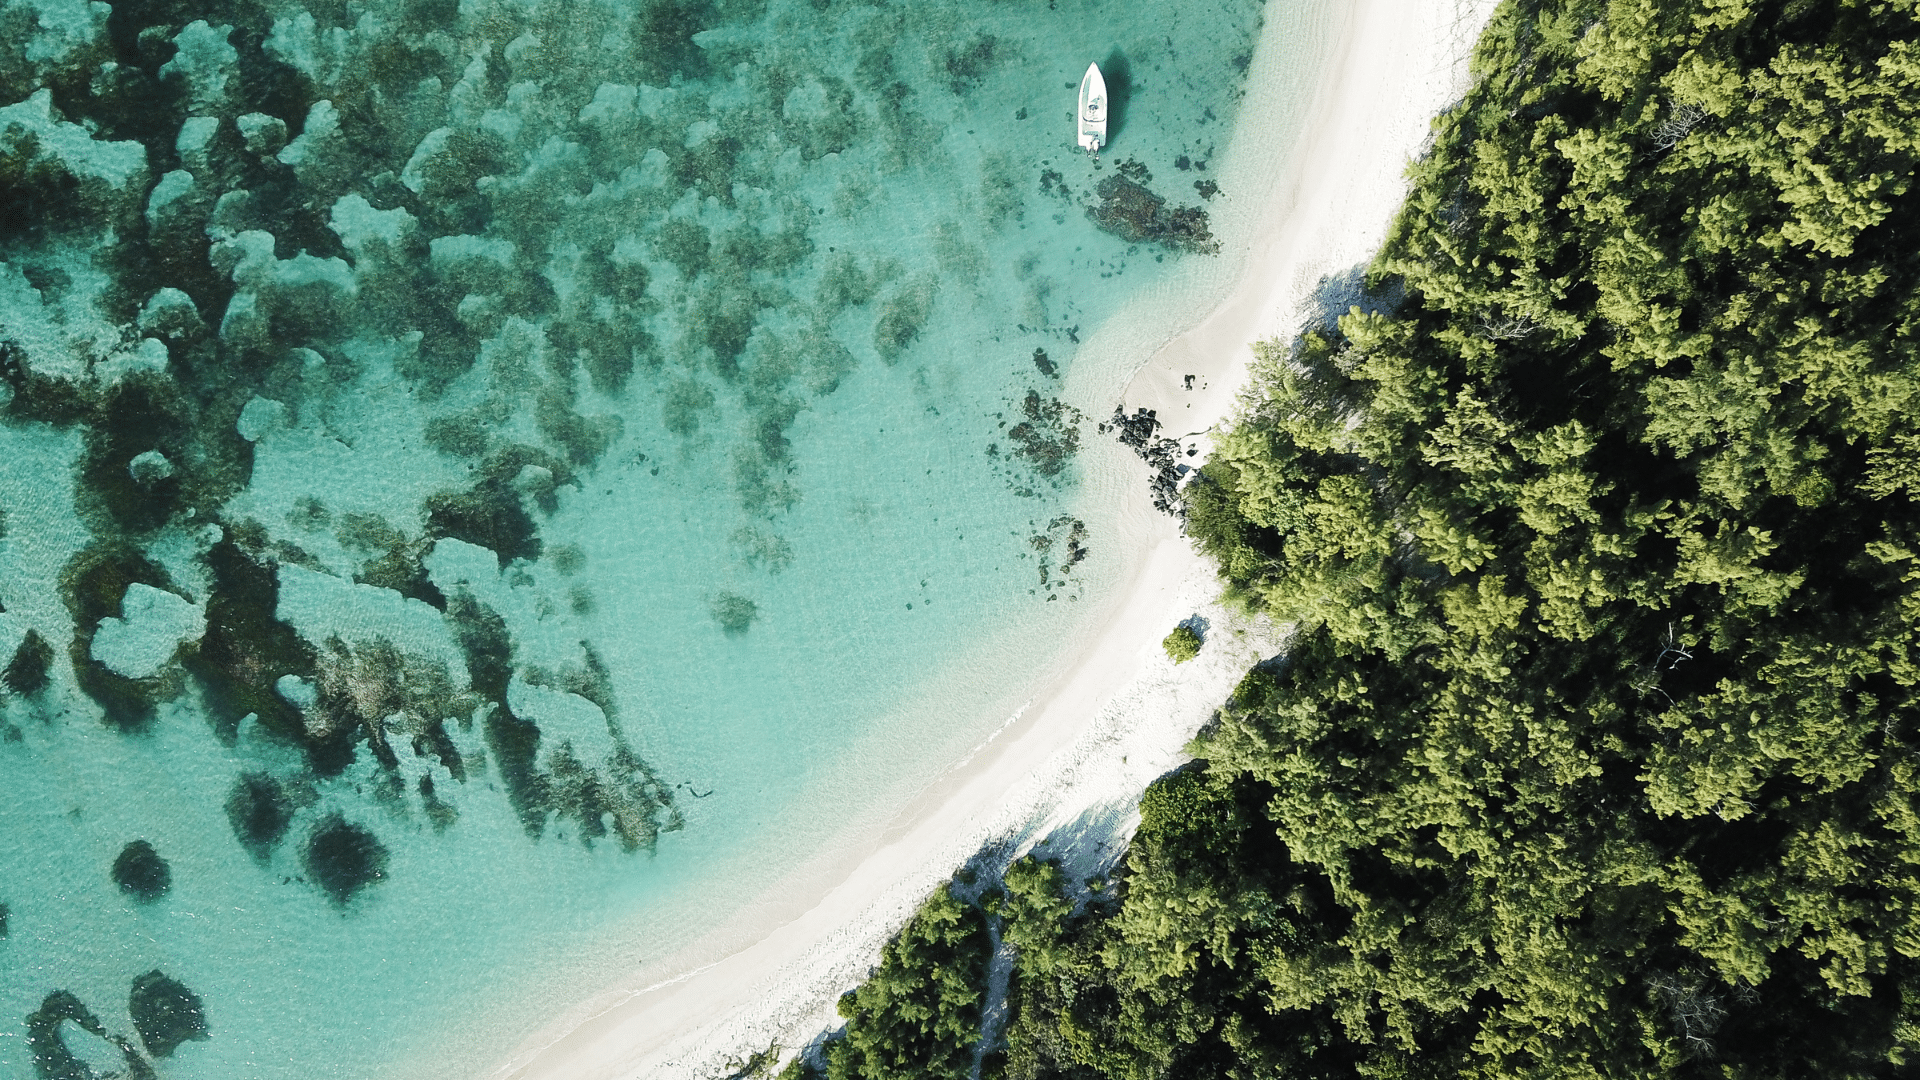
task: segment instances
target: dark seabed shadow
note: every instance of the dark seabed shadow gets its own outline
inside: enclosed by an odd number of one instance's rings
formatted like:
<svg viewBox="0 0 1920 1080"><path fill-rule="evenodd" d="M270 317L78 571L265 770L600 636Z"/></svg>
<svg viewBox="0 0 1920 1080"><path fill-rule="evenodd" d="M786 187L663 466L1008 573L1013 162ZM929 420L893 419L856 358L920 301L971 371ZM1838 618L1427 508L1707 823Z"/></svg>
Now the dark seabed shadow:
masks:
<svg viewBox="0 0 1920 1080"><path fill-rule="evenodd" d="M1108 95L1107 145L1111 145L1124 129L1126 112L1131 90L1130 65L1125 53L1116 46L1100 64Z"/></svg>

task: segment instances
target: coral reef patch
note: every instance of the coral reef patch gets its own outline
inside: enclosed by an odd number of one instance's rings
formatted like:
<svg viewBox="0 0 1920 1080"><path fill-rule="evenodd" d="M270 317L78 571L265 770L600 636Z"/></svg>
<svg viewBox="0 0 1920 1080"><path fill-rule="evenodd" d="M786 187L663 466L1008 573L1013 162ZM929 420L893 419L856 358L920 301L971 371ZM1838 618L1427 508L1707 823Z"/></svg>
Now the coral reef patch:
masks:
<svg viewBox="0 0 1920 1080"><path fill-rule="evenodd" d="M149 1053L158 1058L170 1057L183 1042L202 1041L210 1038L203 1007L199 996L183 984L156 969L137 977L132 984L128 1007L136 1032Z"/></svg>
<svg viewBox="0 0 1920 1080"><path fill-rule="evenodd" d="M50 684L50 673L54 656L52 648L35 628L26 631L0 676L0 685L13 693L29 697L41 693Z"/></svg>
<svg viewBox="0 0 1920 1080"><path fill-rule="evenodd" d="M750 599L731 592L722 592L713 599L710 605L713 617L727 635L737 636L746 633L758 616L758 605Z"/></svg>
<svg viewBox="0 0 1920 1080"><path fill-rule="evenodd" d="M1005 411L992 414L1004 442L990 442L985 451L990 467L1003 478L1014 495L1024 498L1038 498L1062 489L1072 479L1068 467L1079 451L1083 414L1059 398L1047 397L1030 388L1023 397L1012 403L1012 417Z"/></svg>
<svg viewBox="0 0 1920 1080"><path fill-rule="evenodd" d="M168 892L172 883L171 867L147 840L135 840L124 846L112 865L111 876L119 889L143 904L155 902Z"/></svg>
<svg viewBox="0 0 1920 1080"><path fill-rule="evenodd" d="M1065 583L1074 570L1091 552L1086 545L1088 531L1083 521L1075 517L1062 515L1048 522L1045 528L1034 532L1028 539L1029 546L1038 557L1039 586L1043 589L1049 589Z"/></svg>
<svg viewBox="0 0 1920 1080"><path fill-rule="evenodd" d="M1169 207L1166 200L1139 182L1124 175L1112 175L1099 182L1094 189L1100 201L1087 207L1086 214L1100 228L1131 243L1155 243L1172 250L1200 254L1213 254L1219 252L1219 241L1211 234L1207 213L1199 207Z"/></svg>
<svg viewBox="0 0 1920 1080"><path fill-rule="evenodd" d="M265 773L249 773L237 778L225 805L226 814L237 839L255 860L263 864L270 860L273 851L289 830L294 816L292 801L279 781Z"/></svg>
<svg viewBox="0 0 1920 1080"><path fill-rule="evenodd" d="M74 994L63 989L49 993L39 1008L26 1017L26 1044L39 1080L103 1080L100 1076L67 1045L61 1026L68 1023L82 1031L111 1045L125 1060L127 1080L157 1080L155 1071L130 1040L110 1033L96 1015Z"/></svg>
<svg viewBox="0 0 1920 1080"><path fill-rule="evenodd" d="M370 830L335 814L321 821L309 835L302 850L302 863L310 880L320 888L337 907L345 908L364 888L385 877L389 856L387 849Z"/></svg>
<svg viewBox="0 0 1920 1080"><path fill-rule="evenodd" d="M1079 425L1083 417L1077 410L1058 399L1043 399L1037 391L1029 390L1021 402L1021 411L1024 418L1006 430L1006 436L1013 445L1013 453L1026 461L1037 475L1050 478L1059 476L1079 448Z"/></svg>

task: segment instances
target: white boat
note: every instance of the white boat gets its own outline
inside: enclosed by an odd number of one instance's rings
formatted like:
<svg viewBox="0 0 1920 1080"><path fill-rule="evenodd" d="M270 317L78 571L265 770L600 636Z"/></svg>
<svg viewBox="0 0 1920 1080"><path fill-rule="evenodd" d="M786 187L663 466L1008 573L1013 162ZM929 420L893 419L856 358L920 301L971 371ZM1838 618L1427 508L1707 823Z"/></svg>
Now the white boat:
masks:
<svg viewBox="0 0 1920 1080"><path fill-rule="evenodd" d="M1097 63L1090 63L1080 87L1078 117L1078 145L1096 155L1106 141L1108 105L1107 87Z"/></svg>

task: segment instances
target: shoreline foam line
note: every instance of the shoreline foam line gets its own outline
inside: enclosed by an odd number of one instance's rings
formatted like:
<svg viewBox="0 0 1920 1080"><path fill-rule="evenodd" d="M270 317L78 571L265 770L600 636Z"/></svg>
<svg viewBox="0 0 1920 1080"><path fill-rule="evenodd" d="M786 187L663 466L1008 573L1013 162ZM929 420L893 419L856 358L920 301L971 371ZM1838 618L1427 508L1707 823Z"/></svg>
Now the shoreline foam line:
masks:
<svg viewBox="0 0 1920 1080"><path fill-rule="evenodd" d="M1186 742L1274 638L1273 628L1238 621L1219 607L1213 570L1148 502L1137 478L1126 486L1129 564L1099 630L1017 713L926 790L826 888L804 870L769 885L768 896L803 880L816 900L798 917L768 922L755 911L793 909L770 900L627 984L570 1008L488 1075L519 1080L724 1076L727 1063L776 1041L790 1049L833 1022L836 996L862 978L884 943L932 888L991 838L1036 838L1095 809L1126 805L1156 776L1179 763ZM1208 428L1229 416L1252 357L1251 341L1292 332L1320 280L1370 258L1404 195L1403 167L1424 141L1430 119L1465 88L1466 57L1493 5L1489 0L1442 0L1415 11L1395 0L1355 0L1346 6L1333 56L1318 80L1298 144L1284 150L1238 283L1205 317L1158 348L1127 386L1125 402L1159 409L1171 428ZM1197 612L1214 624L1201 658L1175 669L1160 653L1159 638L1179 619ZM1260 88L1274 86L1278 52L1271 21L1256 51L1246 111L1261 108ZM1249 157L1241 142L1257 135L1243 111L1231 153ZM1126 327L1110 325L1089 339L1090 350ZM823 859L847 866L848 853L823 853Z"/></svg>

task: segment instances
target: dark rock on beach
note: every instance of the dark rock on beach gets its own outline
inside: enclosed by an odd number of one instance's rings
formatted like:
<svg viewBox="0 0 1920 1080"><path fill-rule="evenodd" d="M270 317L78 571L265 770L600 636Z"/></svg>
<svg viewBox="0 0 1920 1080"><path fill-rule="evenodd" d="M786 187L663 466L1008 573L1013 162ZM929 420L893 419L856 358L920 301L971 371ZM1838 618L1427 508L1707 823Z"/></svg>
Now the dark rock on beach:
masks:
<svg viewBox="0 0 1920 1080"><path fill-rule="evenodd" d="M1104 427L1114 431L1119 442L1132 449L1153 471L1150 483L1155 507L1165 513L1181 517L1183 513L1178 490L1178 481L1185 467L1178 461L1182 448L1179 440L1157 435L1160 425L1155 410L1139 408L1130 417L1120 405Z"/></svg>

